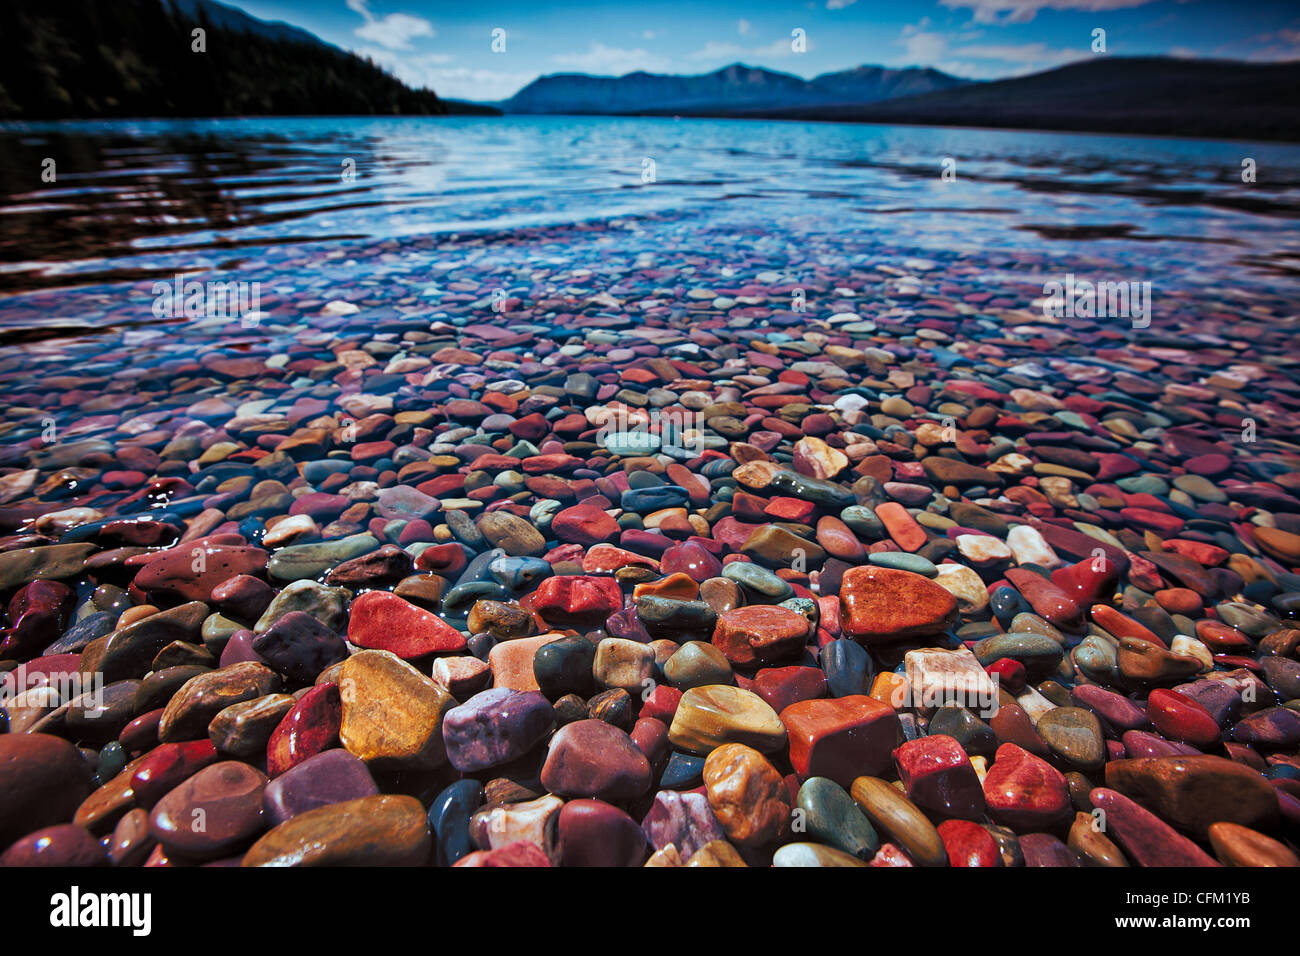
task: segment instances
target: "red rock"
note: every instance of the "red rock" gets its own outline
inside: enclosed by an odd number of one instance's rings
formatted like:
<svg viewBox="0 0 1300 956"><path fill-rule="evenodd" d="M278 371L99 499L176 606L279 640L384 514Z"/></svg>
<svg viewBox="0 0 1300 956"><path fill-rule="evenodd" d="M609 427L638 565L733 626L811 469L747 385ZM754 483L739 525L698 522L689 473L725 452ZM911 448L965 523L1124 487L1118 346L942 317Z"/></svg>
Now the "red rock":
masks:
<svg viewBox="0 0 1300 956"><path fill-rule="evenodd" d="M166 743L160 745L140 760L131 779L131 788L136 806L148 809L182 782L201 770L217 761L217 750L209 739L179 743Z"/></svg>
<svg viewBox="0 0 1300 956"><path fill-rule="evenodd" d="M766 668L759 670L755 676L753 690L779 714L790 705L799 701L818 699L827 697L828 689L823 671L819 668L804 666L790 666L778 668Z"/></svg>
<svg viewBox="0 0 1300 956"><path fill-rule="evenodd" d="M816 526L816 540L826 551L828 555L852 563L861 563L865 557L865 549L855 534L840 519L827 514L819 519Z"/></svg>
<svg viewBox="0 0 1300 956"><path fill-rule="evenodd" d="M60 636L72 610L75 594L64 582L37 580L24 585L11 598L8 608L8 618L11 626L0 631L0 658L24 661L38 654Z"/></svg>
<svg viewBox="0 0 1300 956"><path fill-rule="evenodd" d="M1163 537L1170 537L1181 531L1184 525L1183 519L1169 513L1146 508L1132 507L1127 507L1120 510L1120 516L1127 522L1129 526L1137 530L1150 530Z"/></svg>
<svg viewBox="0 0 1300 956"><path fill-rule="evenodd" d="M801 655L809 634L809 622L805 617L792 609L775 605L749 605L727 611L718 617L711 641L731 663L742 666L771 664L794 660Z"/></svg>
<svg viewBox="0 0 1300 956"><path fill-rule="evenodd" d="M414 566L416 570L433 572L449 578L457 577L469 564L463 546L455 543L448 544L434 545L426 549L415 559Z"/></svg>
<svg viewBox="0 0 1300 956"><path fill-rule="evenodd" d="M1164 549L1190 558L1205 567L1216 567L1225 563L1229 556L1229 552L1222 548L1205 542L1181 539L1174 539L1163 542Z"/></svg>
<svg viewBox="0 0 1300 956"><path fill-rule="evenodd" d="M842 698L799 701L787 707L778 715L788 734L790 763L801 779L824 775L847 789L857 776L883 776L892 768L893 752L902 741L902 729L895 711L888 704L862 695L851 695Z"/></svg>
<svg viewBox="0 0 1300 956"><path fill-rule="evenodd" d="M1253 646L1245 634L1217 620L1207 619L1196 622L1196 637L1208 646L1213 653L1231 653L1235 651L1247 651Z"/></svg>
<svg viewBox="0 0 1300 956"><path fill-rule="evenodd" d="M621 588L616 580L606 577L562 575L544 579L532 597L533 608L549 626L586 626L603 624L606 618L621 609L623 601Z"/></svg>
<svg viewBox="0 0 1300 956"><path fill-rule="evenodd" d="M1006 578L1030 604L1036 613L1055 626L1072 631L1077 631L1083 628L1083 618L1079 605L1066 591L1047 579L1031 571L1019 568L1011 568L1006 571Z"/></svg>
<svg viewBox="0 0 1300 956"><path fill-rule="evenodd" d="M1161 688L1152 690L1147 701L1147 717L1158 732L1166 738L1187 743L1200 748L1208 748L1217 744L1220 738L1220 728L1212 716L1201 704L1189 697L1176 691Z"/></svg>
<svg viewBox="0 0 1300 956"><path fill-rule="evenodd" d="M1017 693L1024 688L1027 678L1027 670L1021 662L1008 658L1002 658L993 662L985 668L986 673L997 679L999 686L1004 687L1012 693Z"/></svg>
<svg viewBox="0 0 1300 956"><path fill-rule="evenodd" d="M951 867L1000 867L1004 865L996 840L985 828L968 820L950 819L939 824L937 829L944 845Z"/></svg>
<svg viewBox="0 0 1300 956"><path fill-rule="evenodd" d="M882 845L870 862L871 867L914 867L915 864L900 847L893 843L886 843Z"/></svg>
<svg viewBox="0 0 1300 956"><path fill-rule="evenodd" d="M617 538L621 530L617 521L606 512L598 507L584 504L580 504L562 510L555 514L552 523L552 530L556 538L560 541L580 544L587 547Z"/></svg>
<svg viewBox="0 0 1300 956"><path fill-rule="evenodd" d="M997 750L994 761L984 779L983 788L989 814L994 820L1019 831L1051 828L1069 819L1071 807L1068 786L1064 775L1042 759L1013 743L1004 743Z"/></svg>
<svg viewBox="0 0 1300 956"><path fill-rule="evenodd" d="M458 867L549 867L551 864L544 851L530 840L521 840L489 851L474 851L459 859L453 866Z"/></svg>
<svg viewBox="0 0 1300 956"><path fill-rule="evenodd" d="M588 574L611 574L623 568L632 567L642 567L656 572L660 572L660 562L621 548L606 544L598 544L590 548L582 558L582 570Z"/></svg>
<svg viewBox="0 0 1300 956"><path fill-rule="evenodd" d="M81 803L93 790L92 773L81 753L73 744L61 738L42 733L0 734L0 845L8 845L15 840L41 828L70 820Z"/></svg>
<svg viewBox="0 0 1300 956"><path fill-rule="evenodd" d="M215 586L239 574L257 575L265 571L268 555L262 548L215 545L183 545L159 554L143 565L134 578L134 586L153 597L174 601L208 601Z"/></svg>
<svg viewBox="0 0 1300 956"><path fill-rule="evenodd" d="M658 684L644 700L640 714L642 718L654 718L667 725L671 725L672 720L682 696L682 691L664 684Z"/></svg>
<svg viewBox="0 0 1300 956"><path fill-rule="evenodd" d="M1125 855L1139 866L1204 867L1218 867L1218 863L1188 838L1179 834L1170 826L1129 798L1112 789L1097 787L1089 792L1089 801L1104 814L1102 827L1105 834L1119 844Z"/></svg>
<svg viewBox="0 0 1300 956"><path fill-rule="evenodd" d="M100 841L81 826L65 823L41 829L27 835L8 847L0 857L0 867L86 867L107 866L109 862L107 851Z"/></svg>
<svg viewBox="0 0 1300 956"><path fill-rule="evenodd" d="M341 697L337 683L327 682L312 687L301 696L272 732L267 746L267 776L274 778L307 759L337 744L341 721Z"/></svg>
<svg viewBox="0 0 1300 956"><path fill-rule="evenodd" d="M674 544L664 551L659 561L663 574L684 573L699 584L712 577L721 576L722 565L718 558L699 542L689 540Z"/></svg>
<svg viewBox="0 0 1300 956"><path fill-rule="evenodd" d="M583 719L562 726L551 739L540 777L542 785L550 792L562 797L583 797L619 802L633 799L644 794L651 785L651 768L646 757L623 731L601 720Z"/></svg>
<svg viewBox="0 0 1300 956"><path fill-rule="evenodd" d="M861 566L850 569L843 576L840 589L841 607L841 626L844 634L862 643L880 643L940 634L955 624L958 618L957 602L952 594L928 578L906 571L874 566Z"/></svg>
<svg viewBox="0 0 1300 956"><path fill-rule="evenodd" d="M967 754L955 738L941 733L908 741L894 751L893 757L908 798L920 808L942 815L972 820L983 818L985 808L985 798L978 778Z"/></svg>
<svg viewBox="0 0 1300 956"><path fill-rule="evenodd" d="M1140 623L1122 614L1110 605L1097 603L1090 608L1089 613L1093 621L1117 639L1130 638L1141 640L1161 648L1167 648L1166 644L1160 637Z"/></svg>
<svg viewBox="0 0 1300 956"><path fill-rule="evenodd" d="M875 514L884 525L891 538L903 551L916 552L929 540L926 532L900 503L890 501L875 507Z"/></svg>
<svg viewBox="0 0 1300 956"><path fill-rule="evenodd" d="M1083 606L1109 601L1114 595L1119 585L1119 572L1117 566L1103 558L1099 559L1091 558L1058 568L1051 573L1051 581L1073 598L1078 605Z"/></svg>
<svg viewBox="0 0 1300 956"><path fill-rule="evenodd" d="M640 825L625 812L601 800L577 799L568 801L558 814L557 833L560 865L568 867L637 867L645 860L648 843Z"/></svg>
<svg viewBox="0 0 1300 956"><path fill-rule="evenodd" d="M1201 597L1190 589L1180 588L1164 588L1154 591L1154 597L1161 608L1171 614L1181 614L1192 617L1199 616L1203 610Z"/></svg>
<svg viewBox="0 0 1300 956"><path fill-rule="evenodd" d="M351 644L368 649L387 650L408 661L436 653L445 653L463 650L467 642L461 633L436 615L416 606L387 591L368 591L356 598L350 606L347 639Z"/></svg>

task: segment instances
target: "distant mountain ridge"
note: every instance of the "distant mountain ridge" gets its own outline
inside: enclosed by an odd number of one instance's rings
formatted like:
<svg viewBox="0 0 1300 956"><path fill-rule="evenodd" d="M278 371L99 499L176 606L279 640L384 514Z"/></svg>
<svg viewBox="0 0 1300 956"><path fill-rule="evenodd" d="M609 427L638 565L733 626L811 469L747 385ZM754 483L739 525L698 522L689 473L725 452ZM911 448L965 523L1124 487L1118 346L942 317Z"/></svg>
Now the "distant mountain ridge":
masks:
<svg viewBox="0 0 1300 956"><path fill-rule="evenodd" d="M1298 141L1300 132L1300 61L1270 62L1143 57L1096 56L1044 72L965 86L955 89L856 105L797 107L766 111L767 118L928 125L1107 132L1190 137Z"/></svg>
<svg viewBox="0 0 1300 956"><path fill-rule="evenodd" d="M929 68L894 69L863 65L852 70L824 74L810 80L784 73L737 63L710 73L686 76L636 72L617 77L576 74L556 74L538 78L500 105L506 113L554 113L620 115L740 115L763 111L871 103L892 98L954 89L972 82Z"/></svg>

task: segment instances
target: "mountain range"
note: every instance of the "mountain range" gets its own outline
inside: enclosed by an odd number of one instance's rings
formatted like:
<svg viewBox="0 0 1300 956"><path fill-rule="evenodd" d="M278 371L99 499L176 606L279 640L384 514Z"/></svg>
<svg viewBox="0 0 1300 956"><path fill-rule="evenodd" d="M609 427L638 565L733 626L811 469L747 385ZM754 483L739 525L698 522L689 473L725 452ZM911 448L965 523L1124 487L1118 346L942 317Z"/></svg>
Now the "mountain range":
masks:
<svg viewBox="0 0 1300 956"><path fill-rule="evenodd" d="M945 91L966 85L970 82L929 68L890 69L877 66L862 66L842 72L827 73L808 80L789 74L737 63L710 73L686 76L636 72L617 77L564 74L542 76L499 105L507 113L543 114L664 115L719 115L872 103L897 97Z"/></svg>
<svg viewBox="0 0 1300 956"><path fill-rule="evenodd" d="M931 68L863 66L808 78L738 63L698 76L636 72L617 77L567 73L539 77L501 103L467 103L440 98L432 89L412 89L374 63L343 50L292 24L265 21L213 0L6 0L0 32L0 120L164 116L294 115L588 114L757 118L1159 134L1214 138L1300 140L1300 61L1269 63L1099 55L1041 73L993 81L970 81ZM194 28L207 30L205 52L190 49Z"/></svg>

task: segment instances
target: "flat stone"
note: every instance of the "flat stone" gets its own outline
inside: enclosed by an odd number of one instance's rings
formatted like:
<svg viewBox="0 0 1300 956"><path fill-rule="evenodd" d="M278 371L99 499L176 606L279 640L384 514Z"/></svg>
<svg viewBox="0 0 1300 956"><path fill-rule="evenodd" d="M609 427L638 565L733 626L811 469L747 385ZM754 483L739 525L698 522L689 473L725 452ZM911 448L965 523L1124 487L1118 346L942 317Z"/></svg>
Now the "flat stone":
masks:
<svg viewBox="0 0 1300 956"><path fill-rule="evenodd" d="M706 755L724 743L743 743L765 753L773 753L786 745L786 730L774 710L755 694L737 687L722 685L711 685L687 690L679 702L670 727L669 738L674 746L691 753Z"/></svg>
<svg viewBox="0 0 1300 956"><path fill-rule="evenodd" d="M919 638L939 634L955 624L958 616L956 599L946 590L929 579L916 574L883 567L866 566L852 569L844 574L840 590L842 627L846 636L867 644Z"/></svg>
<svg viewBox="0 0 1300 956"><path fill-rule="evenodd" d="M891 767L893 751L904 741L897 713L888 705L862 694L839 698L808 700L794 703L781 712L780 719L788 734L790 763L802 779L817 776L825 777L845 788L865 772L884 775Z"/></svg>
<svg viewBox="0 0 1300 956"><path fill-rule="evenodd" d="M210 765L187 779L159 801L150 813L149 832L170 853L193 859L215 859L240 849L263 829L262 797L267 781L266 776L247 764L234 761L224 761Z"/></svg>
<svg viewBox="0 0 1300 956"><path fill-rule="evenodd" d="M242 866L419 866L428 863L432 849L432 841L422 804L416 798L402 795L375 795L326 805L300 813L269 831L252 846L240 861Z"/></svg>
<svg viewBox="0 0 1300 956"><path fill-rule="evenodd" d="M358 652L342 663L338 679L342 702L342 713L339 737L344 747L375 771L435 769L447 761L441 726L446 713L456 702L442 687L389 651L368 650Z"/></svg>
<svg viewBox="0 0 1300 956"><path fill-rule="evenodd" d="M408 602L394 594L382 591L368 591L354 600L350 609L347 637L350 644L367 649L389 651L404 660L415 660L434 653L455 653L467 647L465 637L455 628L434 614Z"/></svg>
<svg viewBox="0 0 1300 956"><path fill-rule="evenodd" d="M897 789L885 780L871 776L862 776L854 780L850 790L851 796L877 830L898 844L918 866L947 866L948 862L945 846L938 832L921 810Z"/></svg>
<svg viewBox="0 0 1300 956"><path fill-rule="evenodd" d="M159 738L163 743L207 738L209 725L216 715L233 704L264 697L279 690L282 681L279 675L261 663L242 662L194 676L180 688L166 705L159 723Z"/></svg>
<svg viewBox="0 0 1300 956"><path fill-rule="evenodd" d="M788 608L774 605L751 605L733 609L718 617L712 640L731 663L741 666L767 666L794 661L800 657L808 637L809 623L803 616Z"/></svg>
<svg viewBox="0 0 1300 956"><path fill-rule="evenodd" d="M1222 821L1247 827L1268 829L1277 821L1278 809L1276 793L1262 774L1240 763L1213 755L1177 756L1117 760L1107 763L1105 771L1106 785L1141 804L1165 821L1205 838L1212 824Z"/></svg>

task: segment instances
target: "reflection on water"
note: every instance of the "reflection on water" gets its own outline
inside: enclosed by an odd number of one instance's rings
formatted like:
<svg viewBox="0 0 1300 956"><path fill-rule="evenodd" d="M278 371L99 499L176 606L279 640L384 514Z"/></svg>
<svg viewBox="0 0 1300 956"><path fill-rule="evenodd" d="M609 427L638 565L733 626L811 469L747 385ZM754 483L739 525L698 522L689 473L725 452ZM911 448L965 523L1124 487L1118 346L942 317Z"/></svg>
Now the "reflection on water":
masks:
<svg viewBox="0 0 1300 956"><path fill-rule="evenodd" d="M541 229L554 239L584 222L643 221L649 243L724 247L728 231L762 229L798 242L808 235L842 234L847 257L882 239L917 251L1021 250L1043 244L1133 243L1134 255L1179 269L1242 269L1259 276L1294 274L1300 249L1293 225L1300 211L1300 147L1086 135L743 121L599 118L410 119L328 118L84 123L0 128L0 294L134 282L184 272L251 269L275 248L409 240L425 236L468 237ZM1243 157L1256 160L1259 182L1241 183ZM57 182L41 182L42 160L56 160ZM956 181L940 181L941 162L956 160Z"/></svg>

